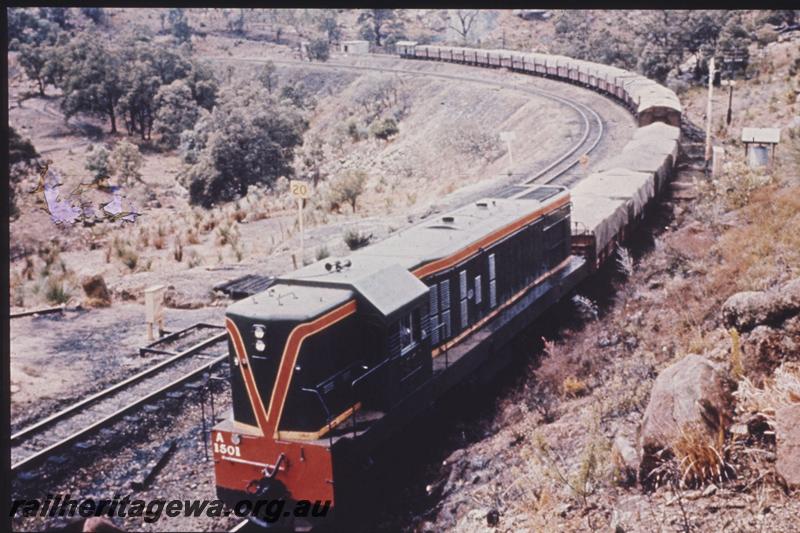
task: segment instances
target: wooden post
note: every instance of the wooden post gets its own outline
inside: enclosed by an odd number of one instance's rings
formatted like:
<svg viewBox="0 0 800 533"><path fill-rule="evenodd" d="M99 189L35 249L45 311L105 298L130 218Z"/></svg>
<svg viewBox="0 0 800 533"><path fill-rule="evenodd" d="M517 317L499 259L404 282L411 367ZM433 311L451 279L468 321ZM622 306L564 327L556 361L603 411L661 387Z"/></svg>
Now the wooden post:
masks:
<svg viewBox="0 0 800 533"><path fill-rule="evenodd" d="M300 254L301 262L304 262L305 255L304 254L304 238L303 215L303 208L304 198L298 198L298 213L299 219L300 241Z"/></svg>
<svg viewBox="0 0 800 533"><path fill-rule="evenodd" d="M722 170L722 166L724 162L724 148L720 146L715 146L712 150L712 177L718 177Z"/></svg>
<svg viewBox="0 0 800 533"><path fill-rule="evenodd" d="M145 307L147 330L147 339L151 341L155 339L153 330L153 326L157 324L158 339L161 335L161 332L164 328L163 303L165 288L162 284L145 288Z"/></svg>
<svg viewBox="0 0 800 533"><path fill-rule="evenodd" d="M715 72L715 61L713 57L709 60L709 71L708 94L707 108L706 127L705 159L706 168L707 168L712 155L711 150L711 136L712 114L713 83Z"/></svg>

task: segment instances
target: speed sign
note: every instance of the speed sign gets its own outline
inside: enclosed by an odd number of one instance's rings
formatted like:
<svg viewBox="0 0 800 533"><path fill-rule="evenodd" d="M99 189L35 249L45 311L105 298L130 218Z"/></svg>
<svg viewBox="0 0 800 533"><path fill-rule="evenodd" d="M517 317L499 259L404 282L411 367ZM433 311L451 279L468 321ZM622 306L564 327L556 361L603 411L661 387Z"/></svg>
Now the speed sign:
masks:
<svg viewBox="0 0 800 533"><path fill-rule="evenodd" d="M298 180L290 180L290 191L292 196L297 199L307 199L310 194L308 183Z"/></svg>

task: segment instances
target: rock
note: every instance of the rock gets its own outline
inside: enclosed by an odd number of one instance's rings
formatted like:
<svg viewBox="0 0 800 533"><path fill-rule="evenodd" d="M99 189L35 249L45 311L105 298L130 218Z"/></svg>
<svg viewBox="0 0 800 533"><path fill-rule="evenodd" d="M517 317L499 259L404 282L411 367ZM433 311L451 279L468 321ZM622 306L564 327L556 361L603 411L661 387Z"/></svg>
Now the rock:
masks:
<svg viewBox="0 0 800 533"><path fill-rule="evenodd" d="M633 442L621 434L617 434L614 439L612 447L612 459L618 471L618 481L625 486L630 486L636 482L639 463L639 457Z"/></svg>
<svg viewBox="0 0 800 533"><path fill-rule="evenodd" d="M729 430L730 434L737 438L746 438L749 434L748 426L745 424L738 423L740 424L735 424L731 426Z"/></svg>
<svg viewBox="0 0 800 533"><path fill-rule="evenodd" d="M103 277L100 275L94 275L84 278L81 282L82 287L87 297L85 303L87 307L108 307L111 303L111 295Z"/></svg>
<svg viewBox="0 0 800 533"><path fill-rule="evenodd" d="M758 325L769 323L778 323L791 316L800 313L800 277L785 284L777 290L767 292L757 291L747 291L734 294L724 303L722 310L723 320L728 327L735 327L741 331L749 330Z"/></svg>
<svg viewBox="0 0 800 533"><path fill-rule="evenodd" d="M765 378L772 375L773 371L784 361L797 354L798 350L798 344L792 337L784 331L761 325L753 329L747 336L742 345L743 359L743 365L748 376L756 386L760 386Z"/></svg>
<svg viewBox="0 0 800 533"><path fill-rule="evenodd" d="M776 424L775 428L776 444L776 470L789 487L800 487L800 404L787 405L776 410L775 420Z"/></svg>
<svg viewBox="0 0 800 533"><path fill-rule="evenodd" d="M644 414L640 431L639 441L641 452L639 476L640 482L644 483L652 469L660 463L660 451L670 449L671 445L680 438L684 431L691 429L707 435L710 441L715 441L721 424L725 428L730 422L733 399L731 393L732 385L723 372L706 358L695 354L689 354L660 373L653 386L649 402Z"/></svg>
<svg viewBox="0 0 800 533"><path fill-rule="evenodd" d="M90 517L85 520L82 530L83 533L110 533L123 532L124 530L117 527L110 519L103 517Z"/></svg>
<svg viewBox="0 0 800 533"><path fill-rule="evenodd" d="M169 286L164 293L164 304L166 308L187 309L198 309L206 306L209 302L205 300L196 300L178 291L173 286Z"/></svg>
<svg viewBox="0 0 800 533"><path fill-rule="evenodd" d="M492 527L497 527L499 523L499 512L495 509L491 509L486 515L487 526Z"/></svg>
<svg viewBox="0 0 800 533"><path fill-rule="evenodd" d="M733 295L727 299L722 308L723 319L727 327L735 327L741 331L750 330L755 326L767 322L771 316L777 315L779 299L764 292L744 291Z"/></svg>
<svg viewBox="0 0 800 533"><path fill-rule="evenodd" d="M800 312L800 277L783 285L780 290L783 297L783 305L789 314L796 314Z"/></svg>
<svg viewBox="0 0 800 533"><path fill-rule="evenodd" d="M704 497L708 497L716 493L718 489L718 487L714 484L710 484L704 491L703 489L702 496Z"/></svg>

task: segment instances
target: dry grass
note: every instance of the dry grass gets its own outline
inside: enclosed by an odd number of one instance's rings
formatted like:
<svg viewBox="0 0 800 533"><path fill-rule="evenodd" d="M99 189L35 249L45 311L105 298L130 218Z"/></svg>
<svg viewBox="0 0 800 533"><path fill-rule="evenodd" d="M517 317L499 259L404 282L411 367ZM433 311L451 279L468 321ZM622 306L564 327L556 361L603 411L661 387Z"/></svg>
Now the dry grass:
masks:
<svg viewBox="0 0 800 533"><path fill-rule="evenodd" d="M683 430L680 438L672 445L672 450L678 463L678 467L680 474L680 483L682 487L696 487L711 482L721 483L733 477L734 469L726 459L727 452L724 441L724 430L720 428L715 442L710 442L708 435L693 428Z"/></svg>
<svg viewBox="0 0 800 533"><path fill-rule="evenodd" d="M203 261L199 254L196 251L192 250L189 255L187 262L187 266L190 268L194 268L203 264Z"/></svg>
<svg viewBox="0 0 800 533"><path fill-rule="evenodd" d="M771 186L753 193L751 201L740 213L741 222L722 234L715 249L722 259L721 264L712 277L713 287L721 289L728 287L727 291L764 289L777 278L800 276L800 187L789 187L782 189ZM781 257L781 262L764 260L769 257Z"/></svg>
<svg viewBox="0 0 800 533"><path fill-rule="evenodd" d="M737 400L736 409L737 413L756 414L763 418L773 430L775 426L775 412L780 407L793 404L800 404L800 364L786 362L776 369L771 379L766 380L763 387L757 387L745 376L739 383L738 389L734 392L734 396Z"/></svg>
<svg viewBox="0 0 800 533"><path fill-rule="evenodd" d="M186 242L189 244L200 244L200 237L197 230L193 228L190 228L185 235Z"/></svg>
<svg viewBox="0 0 800 533"><path fill-rule="evenodd" d="M573 376L569 376L562 381L561 389L562 395L567 398L575 398L584 396L589 393L589 388L585 382Z"/></svg>

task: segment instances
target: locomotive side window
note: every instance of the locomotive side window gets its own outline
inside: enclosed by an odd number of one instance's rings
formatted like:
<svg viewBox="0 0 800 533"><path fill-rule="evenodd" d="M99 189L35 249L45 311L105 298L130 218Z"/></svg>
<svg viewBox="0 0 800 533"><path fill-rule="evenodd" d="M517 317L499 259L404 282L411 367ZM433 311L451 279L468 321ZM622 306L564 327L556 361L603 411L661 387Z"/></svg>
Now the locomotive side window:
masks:
<svg viewBox="0 0 800 533"><path fill-rule="evenodd" d="M476 306L482 303L482 294L481 279L481 275L477 275L474 279L475 302Z"/></svg>
<svg viewBox="0 0 800 533"><path fill-rule="evenodd" d="M415 347L417 343L413 320L413 314L410 313L399 320L401 355L404 355Z"/></svg>

